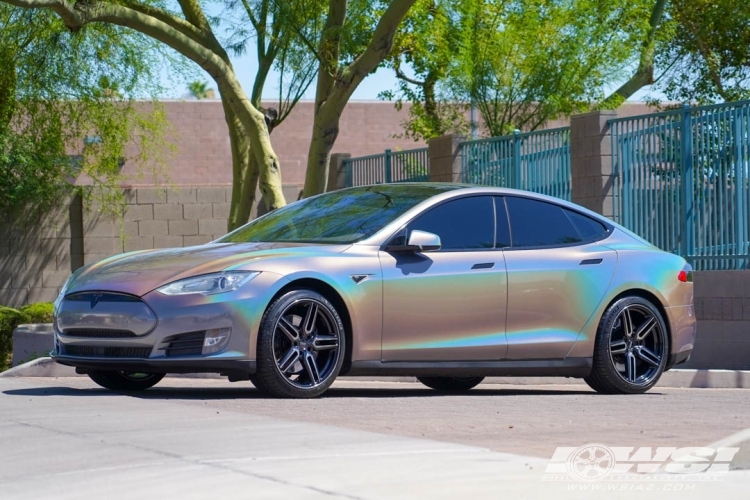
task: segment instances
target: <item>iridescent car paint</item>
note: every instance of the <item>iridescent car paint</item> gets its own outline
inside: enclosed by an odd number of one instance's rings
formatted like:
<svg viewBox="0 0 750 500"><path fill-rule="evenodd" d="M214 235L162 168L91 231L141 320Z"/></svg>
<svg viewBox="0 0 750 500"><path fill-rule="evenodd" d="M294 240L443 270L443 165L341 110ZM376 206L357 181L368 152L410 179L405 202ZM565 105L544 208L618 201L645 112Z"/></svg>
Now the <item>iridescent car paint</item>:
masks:
<svg viewBox="0 0 750 500"><path fill-rule="evenodd" d="M344 328L340 342L343 359L338 375L413 375L451 378L514 375L589 377L594 363L597 336L609 335L614 365L636 386L638 367L652 365L657 372L642 385L650 387L662 370L688 359L696 339L692 280L680 281L677 274L689 268L681 257L665 253L614 223L571 203L522 191L455 185L392 184L348 189L292 204L287 212L266 216L212 243L186 248L132 252L115 256L74 272L55 304L55 360L86 373L133 373L216 372L235 380L255 379L264 318L272 304L293 290L311 290L325 298L334 309ZM472 249L460 251L424 250L407 244L412 222L432 209L460 198L492 196L496 220L506 197L519 197L551 204L599 222L607 230L590 241L537 248L499 247ZM614 319L609 332L602 333L603 318L611 316L614 303L630 296L654 305L648 314L627 313ZM638 343L651 333L625 328L630 314L657 332L663 318L665 342ZM321 219L319 213L326 204L353 220ZM667 346L661 368L649 359L651 350ZM379 205L356 200L382 199L388 216L374 221ZM253 241L257 234L285 235L278 241ZM307 342L291 333L293 353ZM302 330L303 313L296 312L293 328ZM333 379L318 383L311 374L309 387L328 386ZM294 380L306 380L301 363ZM323 352L310 349L313 362ZM304 224L309 209L311 228ZM633 364L625 369L617 359ZM466 224L471 224L472 214L466 214Z"/></svg>

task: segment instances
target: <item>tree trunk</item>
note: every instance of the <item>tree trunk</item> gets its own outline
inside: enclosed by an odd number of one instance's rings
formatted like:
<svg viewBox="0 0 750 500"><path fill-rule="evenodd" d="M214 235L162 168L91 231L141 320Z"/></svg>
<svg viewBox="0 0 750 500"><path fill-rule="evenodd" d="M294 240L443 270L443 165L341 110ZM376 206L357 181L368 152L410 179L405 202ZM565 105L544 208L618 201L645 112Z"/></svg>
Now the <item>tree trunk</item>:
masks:
<svg viewBox="0 0 750 500"><path fill-rule="evenodd" d="M304 198L325 192L327 188L328 172L331 152L339 131L340 114L331 112L325 107L315 114L312 136L308 156L308 162L303 193Z"/></svg>
<svg viewBox="0 0 750 500"><path fill-rule="evenodd" d="M229 232L244 224L249 220L251 211L255 200L255 191L258 185L259 173L258 164L254 157L251 153L248 140L241 123L229 105L223 101L225 116L229 130L233 169L233 182L232 197L228 222Z"/></svg>
<svg viewBox="0 0 750 500"><path fill-rule="evenodd" d="M653 83L654 60L656 45L656 34L662 20L667 0L656 0L652 10L649 22L649 30L646 37L642 45L638 68L628 81L627 81L599 104L598 109L616 109L625 101L642 88Z"/></svg>

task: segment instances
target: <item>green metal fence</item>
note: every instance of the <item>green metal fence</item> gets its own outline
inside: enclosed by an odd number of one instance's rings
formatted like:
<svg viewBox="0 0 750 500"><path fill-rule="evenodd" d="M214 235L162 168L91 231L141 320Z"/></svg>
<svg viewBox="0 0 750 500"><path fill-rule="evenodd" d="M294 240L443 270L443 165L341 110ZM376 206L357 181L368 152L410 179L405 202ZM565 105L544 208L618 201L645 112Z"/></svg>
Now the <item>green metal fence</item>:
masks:
<svg viewBox="0 0 750 500"><path fill-rule="evenodd" d="M343 160L347 187L396 182L425 182L429 180L429 150L427 147L402 151L393 151L387 149L381 154L352 158Z"/></svg>
<svg viewBox="0 0 750 500"><path fill-rule="evenodd" d="M559 128L525 133L517 132L511 135L465 142L460 145L460 152L462 160L462 180L467 183L521 189L544 194L567 200L571 198L570 127Z"/></svg>
<svg viewBox="0 0 750 500"><path fill-rule="evenodd" d="M614 219L664 250L682 255L697 269L740 269L750 267L750 191L748 165L750 149L750 101L698 107L685 106L680 109L647 115L610 120L613 170Z"/></svg>

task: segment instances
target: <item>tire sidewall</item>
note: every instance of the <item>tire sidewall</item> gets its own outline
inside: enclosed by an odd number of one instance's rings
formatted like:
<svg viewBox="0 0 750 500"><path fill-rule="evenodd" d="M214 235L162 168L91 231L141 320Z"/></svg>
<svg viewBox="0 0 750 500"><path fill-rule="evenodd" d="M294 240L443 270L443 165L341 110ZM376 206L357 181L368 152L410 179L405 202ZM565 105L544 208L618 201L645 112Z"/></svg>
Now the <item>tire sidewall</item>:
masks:
<svg viewBox="0 0 750 500"><path fill-rule="evenodd" d="M305 289L296 289L286 293L273 302L264 313L258 335L256 362L256 373L251 380L258 389L270 395L278 397L301 398L317 397L327 390L337 377L343 365L346 349L346 332L341 317L334 305L321 294L313 290ZM335 364L328 377L319 385L313 388L305 389L294 386L279 371L274 355L274 329L282 313L290 306L301 300L314 300L328 309L339 331L339 341L338 356Z"/></svg>
<svg viewBox="0 0 750 500"><path fill-rule="evenodd" d="M613 392L632 394L644 393L653 387L658 381L665 370L670 350L670 341L664 318L659 310L649 301L637 296L628 296L620 299L607 309L600 323L594 356L594 370L598 369L603 371L606 376L603 382L612 386ZM636 304L647 308L656 318L663 333L664 353L657 373L648 384L638 385L630 383L623 379L615 368L610 355L610 348L612 328L619 315L625 307Z"/></svg>

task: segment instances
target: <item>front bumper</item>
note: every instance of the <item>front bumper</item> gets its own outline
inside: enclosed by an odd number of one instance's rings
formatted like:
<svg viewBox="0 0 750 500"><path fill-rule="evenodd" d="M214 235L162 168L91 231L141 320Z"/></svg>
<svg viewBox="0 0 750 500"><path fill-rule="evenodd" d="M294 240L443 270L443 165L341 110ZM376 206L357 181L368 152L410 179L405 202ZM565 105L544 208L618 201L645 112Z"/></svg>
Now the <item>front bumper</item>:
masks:
<svg viewBox="0 0 750 500"><path fill-rule="evenodd" d="M73 292L60 302L55 317L55 346L51 356L59 363L78 368L80 372L95 370L135 371L146 373L222 373L239 380L245 379L255 371L256 336L265 307L283 282L273 273L261 273L250 284L234 292L211 295L194 294L181 296L169 296L153 291L141 297L101 291ZM213 330L229 331L228 338L216 353L202 348L208 332Z"/></svg>
<svg viewBox="0 0 750 500"><path fill-rule="evenodd" d="M58 355L53 353L52 358L58 363L68 366L75 367L77 372L84 374L94 370L121 371L143 373L219 373L229 377L230 381L248 380L250 375L254 374L256 370L256 361L242 360L212 359L208 358L194 359L120 359L71 357Z"/></svg>

